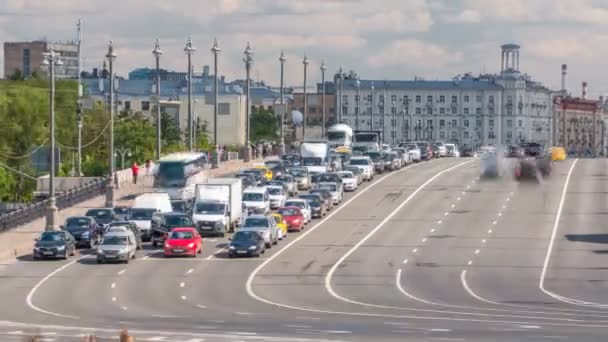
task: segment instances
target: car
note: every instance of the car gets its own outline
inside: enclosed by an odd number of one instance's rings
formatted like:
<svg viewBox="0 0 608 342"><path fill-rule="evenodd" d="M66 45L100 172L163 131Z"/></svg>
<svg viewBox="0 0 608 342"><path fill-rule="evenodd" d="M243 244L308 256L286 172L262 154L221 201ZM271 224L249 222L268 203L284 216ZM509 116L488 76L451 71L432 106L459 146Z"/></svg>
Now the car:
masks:
<svg viewBox="0 0 608 342"><path fill-rule="evenodd" d="M336 183L341 190L343 190L344 183L342 179L342 176L337 172L331 172L327 173L322 173L319 177L317 184L317 187L319 183L327 182Z"/></svg>
<svg viewBox="0 0 608 342"><path fill-rule="evenodd" d="M272 213L271 215L274 219L280 232L279 236L279 240L281 240L286 237L287 233L287 224L283 217L280 213Z"/></svg>
<svg viewBox="0 0 608 342"><path fill-rule="evenodd" d="M272 170L266 166L262 163L263 164L257 164L253 166L254 169L258 169L261 170L265 180L267 181L271 181L272 180L274 175L273 174Z"/></svg>
<svg viewBox="0 0 608 342"><path fill-rule="evenodd" d="M76 242L73 236L68 231L43 231L39 237L35 239L35 243L33 248L32 255L34 260L53 258L57 258L66 259L70 256L75 256Z"/></svg>
<svg viewBox="0 0 608 342"><path fill-rule="evenodd" d="M293 153L286 153L281 156L281 159L284 163L286 167L293 167L300 166L301 161L301 157L299 154Z"/></svg>
<svg viewBox="0 0 608 342"><path fill-rule="evenodd" d="M426 142L416 142L416 144L419 148L420 150L420 154L421 158L420 159L424 161L429 160L433 158L433 152L430 144Z"/></svg>
<svg viewBox="0 0 608 342"><path fill-rule="evenodd" d="M437 150L437 157L446 157L447 155L447 149L444 143L440 141L437 141L432 144Z"/></svg>
<svg viewBox="0 0 608 342"><path fill-rule="evenodd" d="M266 186L266 188L268 192L270 203L270 208L274 210L284 205L284 204L287 199L287 195L284 189L284 187L280 186L273 185L271 186Z"/></svg>
<svg viewBox="0 0 608 342"><path fill-rule="evenodd" d="M523 143L519 145L524 149L524 151L526 156L535 157L542 154L543 150L543 146L538 143L530 142L528 143Z"/></svg>
<svg viewBox="0 0 608 342"><path fill-rule="evenodd" d="M172 200L171 202L172 210L173 212L177 212L188 213L191 209L191 207L189 201L183 200Z"/></svg>
<svg viewBox="0 0 608 342"><path fill-rule="evenodd" d="M125 221L129 219L130 213L130 207L126 206L114 206L114 208L113 209L117 217L116 216L116 220L118 220Z"/></svg>
<svg viewBox="0 0 608 342"><path fill-rule="evenodd" d="M521 158L525 157L525 152L523 148L519 146L511 145L512 146L508 146L505 155L508 158Z"/></svg>
<svg viewBox="0 0 608 342"><path fill-rule="evenodd" d="M317 189L323 189L328 191L331 193L333 204L334 206L340 204L342 201L343 197L343 193L341 188L337 183L329 182L322 182L317 185Z"/></svg>
<svg viewBox="0 0 608 342"><path fill-rule="evenodd" d="M151 225L152 219L154 214L158 212L157 209L151 208L150 209L144 208L132 208L130 212L130 221L135 223L141 232L142 234L142 241L147 242L151 240L152 233L151 229Z"/></svg>
<svg viewBox="0 0 608 342"><path fill-rule="evenodd" d="M338 172L338 174L341 178L343 182L344 191L353 191L357 190L358 186L358 180L356 176L350 171L342 171Z"/></svg>
<svg viewBox="0 0 608 342"><path fill-rule="evenodd" d="M267 214L270 210L270 199L268 191L265 187L253 187L246 189L243 193L242 200L246 205L249 212L254 213L263 214Z"/></svg>
<svg viewBox="0 0 608 342"><path fill-rule="evenodd" d="M119 228L127 229L133 232L135 237L136 245L136 249L141 249L143 245L142 238L142 233L141 231L134 222L128 221L114 221L108 225L105 231L105 233L113 231L113 229L118 227Z"/></svg>
<svg viewBox="0 0 608 342"><path fill-rule="evenodd" d="M321 195L317 193L312 193L310 194L305 194L299 195L299 198L307 200L311 209L311 214L313 218L320 218L325 216L327 212L327 206L325 201Z"/></svg>
<svg viewBox="0 0 608 342"><path fill-rule="evenodd" d="M316 194L320 195L323 200L325 204L326 211L328 212L332 210L334 205L333 203L333 199L332 195L330 191L326 189L314 189L309 192L309 194Z"/></svg>
<svg viewBox="0 0 608 342"><path fill-rule="evenodd" d="M536 159L531 157L526 157L520 159L514 168L514 176L517 181L528 180L534 180L541 184L542 180L542 173L536 162Z"/></svg>
<svg viewBox="0 0 608 342"><path fill-rule="evenodd" d="M383 156L383 152L375 151L369 151L368 150L367 155L371 160L373 163L375 172L381 174L385 171L385 167L386 163Z"/></svg>
<svg viewBox="0 0 608 342"><path fill-rule="evenodd" d="M403 143L399 145L406 150L410 156L413 162L420 162L421 160L421 150L419 146L415 143Z"/></svg>
<svg viewBox="0 0 608 342"><path fill-rule="evenodd" d="M259 233L263 236L266 248L271 248L273 244L278 244L279 230L273 217L262 215L252 215L245 218L243 222L242 226L238 231L254 231Z"/></svg>
<svg viewBox="0 0 608 342"><path fill-rule="evenodd" d="M278 186L283 188L284 192L288 193L288 186L285 182L278 180L273 179L272 181L268 181L264 183L264 187L273 186Z"/></svg>
<svg viewBox="0 0 608 342"><path fill-rule="evenodd" d="M96 255L97 254L96 260L98 264L104 263L110 261L112 261L128 263L130 259L136 259L136 245L133 233L130 231L118 231L116 232L110 232L106 234L101 242L97 247Z"/></svg>
<svg viewBox="0 0 608 342"><path fill-rule="evenodd" d="M363 170L355 166L347 165L344 169L344 171L349 171L353 173L357 180L357 184L358 186L362 184L364 180L363 175Z"/></svg>
<svg viewBox="0 0 608 342"><path fill-rule="evenodd" d="M396 152L392 151L388 152L385 152L383 156L383 157L385 161L385 169L392 171L393 171L397 170L401 168L401 162L402 164L401 158L399 158Z"/></svg>
<svg viewBox="0 0 608 342"><path fill-rule="evenodd" d="M445 144L446 150L446 156L449 157L460 157L460 153L456 144L448 143L449 144Z"/></svg>
<svg viewBox="0 0 608 342"><path fill-rule="evenodd" d="M69 217L61 227L61 229L67 231L74 237L77 247L83 247L92 248L100 242L101 238L101 229L93 217L87 216L76 216L72 217Z"/></svg>
<svg viewBox="0 0 608 342"><path fill-rule="evenodd" d="M299 231L303 230L306 223L306 219L300 207L296 206L290 206L286 207L278 208L277 212L282 215L283 218L286 223L288 231L292 232L293 231Z"/></svg>
<svg viewBox="0 0 608 342"><path fill-rule="evenodd" d="M308 190L311 186L312 182L311 180L311 176L307 168L305 167L291 167L288 172L291 175L296 179L298 190Z"/></svg>
<svg viewBox="0 0 608 342"><path fill-rule="evenodd" d="M287 187L287 191L290 196L294 196L297 195L298 191L298 184L294 176L293 176L289 174L282 174L282 175L275 177L275 181L279 181L284 183Z"/></svg>
<svg viewBox="0 0 608 342"><path fill-rule="evenodd" d="M252 186L257 186L258 184L258 180L256 180L255 176L251 174L247 173L237 173L234 178L238 178L241 179L241 185L242 189L245 189Z"/></svg>
<svg viewBox="0 0 608 342"><path fill-rule="evenodd" d="M263 170L254 168L250 168L248 169L244 169L240 170L237 174L237 177L240 177L242 175L248 175L253 176L256 180L256 185L260 185L267 180L265 176L265 174Z"/></svg>
<svg viewBox="0 0 608 342"><path fill-rule="evenodd" d="M152 233L151 239L153 248L155 248L163 245L167 234L174 228L197 228L191 216L185 213L172 212L168 213L156 213L153 215L151 227Z"/></svg>
<svg viewBox="0 0 608 342"><path fill-rule="evenodd" d="M94 209L90 209L86 211L85 216L93 217L97 223L102 226L106 226L113 221L119 219L119 217L116 213L113 208L96 208Z"/></svg>
<svg viewBox="0 0 608 342"><path fill-rule="evenodd" d="M265 166L266 166L272 171L273 177L276 177L281 175L284 174L286 167L283 161L279 160L268 160L264 162Z"/></svg>
<svg viewBox="0 0 608 342"><path fill-rule="evenodd" d="M369 156L354 156L350 158L348 165L350 166L359 168L362 172L363 179L366 181L371 181L374 177L375 170L373 162Z"/></svg>
<svg viewBox="0 0 608 342"><path fill-rule="evenodd" d="M310 205L307 200L303 199L299 199L295 198L297 199L292 199L288 200L285 204L285 207L296 207L300 208L301 211L305 220L303 224L307 224L312 221L312 211L310 207Z"/></svg>
<svg viewBox="0 0 608 342"><path fill-rule="evenodd" d="M173 228L167 235L164 243L163 254L165 257L180 256L187 256L196 257L197 255L202 253L202 237L195 228L183 228L179 227L177 228Z"/></svg>
<svg viewBox="0 0 608 342"><path fill-rule="evenodd" d="M461 156L464 157L473 157L474 155L473 149L470 147L464 147L461 152Z"/></svg>
<svg viewBox="0 0 608 342"><path fill-rule="evenodd" d="M259 232L255 231L238 231L230 238L230 242L228 246L228 256L231 258L237 256L254 256L258 257L265 252L266 247L264 238Z"/></svg>
<svg viewBox="0 0 608 342"><path fill-rule="evenodd" d="M401 161L401 167L405 167L406 166L412 162L412 157L406 149L402 147L396 147L392 149L392 151L397 153L398 156Z"/></svg>
<svg viewBox="0 0 608 342"><path fill-rule="evenodd" d="M479 158L480 158L481 172L481 177L486 178L495 178L501 176L501 161L498 155L494 152L487 151L481 154Z"/></svg>

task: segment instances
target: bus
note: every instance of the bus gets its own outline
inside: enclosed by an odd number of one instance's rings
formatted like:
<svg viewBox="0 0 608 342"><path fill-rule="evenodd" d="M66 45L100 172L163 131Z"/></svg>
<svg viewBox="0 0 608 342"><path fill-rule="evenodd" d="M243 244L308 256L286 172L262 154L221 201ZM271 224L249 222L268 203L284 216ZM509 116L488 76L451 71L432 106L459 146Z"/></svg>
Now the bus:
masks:
<svg viewBox="0 0 608 342"><path fill-rule="evenodd" d="M154 180L153 187L155 191L168 193L172 200L182 200L191 203L194 199L196 184L204 183L207 178L204 168L208 161L206 153L190 152L179 152L170 154L161 158L158 162L154 175Z"/></svg>

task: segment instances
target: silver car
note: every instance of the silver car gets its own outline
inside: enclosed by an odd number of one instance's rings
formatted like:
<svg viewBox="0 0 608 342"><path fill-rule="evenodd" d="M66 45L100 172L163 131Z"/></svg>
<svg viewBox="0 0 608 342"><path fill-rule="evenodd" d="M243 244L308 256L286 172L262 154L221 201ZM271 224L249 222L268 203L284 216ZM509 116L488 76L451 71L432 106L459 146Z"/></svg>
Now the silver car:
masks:
<svg viewBox="0 0 608 342"><path fill-rule="evenodd" d="M135 259L136 255L136 248L137 248L134 234L130 231L112 231L107 233L97 248L97 263L99 264L110 261L128 263L130 259Z"/></svg>
<svg viewBox="0 0 608 342"><path fill-rule="evenodd" d="M296 196L298 192L298 184L294 176L288 174L284 174L273 178L275 179L273 180L284 182L287 186L287 190L290 196Z"/></svg>
<svg viewBox="0 0 608 342"><path fill-rule="evenodd" d="M258 215L252 215L245 218L241 227L238 231L256 231L260 233L263 237L265 242L266 248L271 248L273 244L277 244L279 239L279 229L273 217L272 216Z"/></svg>
<svg viewBox="0 0 608 342"><path fill-rule="evenodd" d="M299 190L306 190L310 189L311 185L311 177L309 172L307 168L303 167L296 167L289 170L289 174L293 176L297 182L297 186Z"/></svg>

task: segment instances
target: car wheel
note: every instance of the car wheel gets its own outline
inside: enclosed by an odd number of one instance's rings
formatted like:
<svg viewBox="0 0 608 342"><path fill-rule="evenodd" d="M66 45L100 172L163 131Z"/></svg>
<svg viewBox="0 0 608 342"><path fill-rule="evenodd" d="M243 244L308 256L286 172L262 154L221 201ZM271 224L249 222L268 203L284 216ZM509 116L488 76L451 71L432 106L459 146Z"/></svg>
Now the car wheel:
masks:
<svg viewBox="0 0 608 342"><path fill-rule="evenodd" d="M273 241L273 245L277 245L278 243L278 239L276 239Z"/></svg>
<svg viewBox="0 0 608 342"><path fill-rule="evenodd" d="M135 259L136 259L136 253L134 250L132 257L130 258Z"/></svg>
<svg viewBox="0 0 608 342"><path fill-rule="evenodd" d="M220 235L219 233L220 237L223 237L221 238L225 237L225 233L220 233Z"/></svg>
<svg viewBox="0 0 608 342"><path fill-rule="evenodd" d="M272 247L272 244L270 243L265 243L265 247L269 249L273 248Z"/></svg>
<svg viewBox="0 0 608 342"><path fill-rule="evenodd" d="M74 256L75 254L75 247L72 247L70 254L70 256Z"/></svg>
<svg viewBox="0 0 608 342"><path fill-rule="evenodd" d="M152 241L152 244L153 248L157 248L158 245L156 241Z"/></svg>
<svg viewBox="0 0 608 342"><path fill-rule="evenodd" d="M265 254L265 249L262 249L260 253L263 254Z"/></svg>
<svg viewBox="0 0 608 342"><path fill-rule="evenodd" d="M102 264L102 260L98 259L96 260L97 264Z"/></svg>
<svg viewBox="0 0 608 342"><path fill-rule="evenodd" d="M129 259L128 257L125 261L124 259L124 263L126 264L129 264Z"/></svg>

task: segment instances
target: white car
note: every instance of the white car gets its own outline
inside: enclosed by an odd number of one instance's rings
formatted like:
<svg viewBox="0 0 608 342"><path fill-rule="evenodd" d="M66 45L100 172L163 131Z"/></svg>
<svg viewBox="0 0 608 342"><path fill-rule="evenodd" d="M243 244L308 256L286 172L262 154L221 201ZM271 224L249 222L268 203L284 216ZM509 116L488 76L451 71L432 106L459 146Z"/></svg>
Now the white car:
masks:
<svg viewBox="0 0 608 342"><path fill-rule="evenodd" d="M287 199L287 195L282 186L277 186L274 185L270 186L266 186L267 191L268 191L270 203L270 208L274 210L280 207L284 206L285 202Z"/></svg>
<svg viewBox="0 0 608 342"><path fill-rule="evenodd" d="M449 157L460 157L460 153L458 149L457 145L453 144L445 144L448 158Z"/></svg>
<svg viewBox="0 0 608 342"><path fill-rule="evenodd" d="M317 188L319 190L325 190L330 192L332 196L332 198L334 205L337 205L342 202L343 196L342 190L338 185L337 183L329 182L320 182L322 183L318 183Z"/></svg>
<svg viewBox="0 0 608 342"><path fill-rule="evenodd" d="M242 200L245 204L249 212L253 213L266 214L270 212L270 200L268 192L266 188L262 187L251 187L246 189L243 193Z"/></svg>
<svg viewBox="0 0 608 342"><path fill-rule="evenodd" d="M346 191L355 191L358 187L358 181L356 176L350 171L340 171L338 173L342 179L345 192Z"/></svg>
<svg viewBox="0 0 608 342"><path fill-rule="evenodd" d="M374 176L374 166L372 161L369 156L352 156L349 161L349 165L357 167L362 171L362 175L364 180L369 181L373 180Z"/></svg>
<svg viewBox="0 0 608 342"><path fill-rule="evenodd" d="M396 147L398 148L393 148L393 151L395 151L401 154L402 160L402 165L405 166L406 166L412 163L413 161L413 157L406 149L401 147Z"/></svg>
<svg viewBox="0 0 608 342"><path fill-rule="evenodd" d="M438 148L438 153L440 157L446 157L447 155L447 150L445 144L442 142L439 141L432 144Z"/></svg>
<svg viewBox="0 0 608 342"><path fill-rule="evenodd" d="M409 154L411 157L412 161L416 162L420 162L421 160L421 151L418 145L414 143L407 143L402 146Z"/></svg>
<svg viewBox="0 0 608 342"><path fill-rule="evenodd" d="M312 218L312 211L309 204L308 200L302 199L291 199L286 201L285 205L286 207L293 206L300 208L301 211L304 217L304 222L307 223L311 222Z"/></svg>

